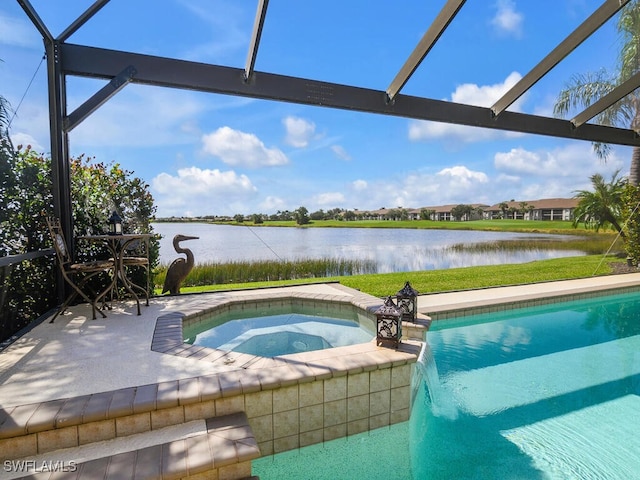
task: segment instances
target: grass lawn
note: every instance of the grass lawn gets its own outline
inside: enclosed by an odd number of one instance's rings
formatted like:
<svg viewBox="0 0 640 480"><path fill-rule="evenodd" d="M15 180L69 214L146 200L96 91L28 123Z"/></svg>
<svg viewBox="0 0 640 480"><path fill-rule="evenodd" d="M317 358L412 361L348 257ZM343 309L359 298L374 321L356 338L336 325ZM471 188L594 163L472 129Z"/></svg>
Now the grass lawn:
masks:
<svg viewBox="0 0 640 480"><path fill-rule="evenodd" d="M293 221L268 221L262 224L254 224L250 222L240 223L225 223L235 225L246 225L258 227L265 226L308 228L326 227L347 228L401 228L424 229L469 230L504 231L539 233L554 233L588 235L593 234L593 230L587 230L581 226L574 228L572 222L566 221L491 220L457 221L406 220L402 221L366 220L347 221L331 220L315 220L304 226L299 226Z"/></svg>

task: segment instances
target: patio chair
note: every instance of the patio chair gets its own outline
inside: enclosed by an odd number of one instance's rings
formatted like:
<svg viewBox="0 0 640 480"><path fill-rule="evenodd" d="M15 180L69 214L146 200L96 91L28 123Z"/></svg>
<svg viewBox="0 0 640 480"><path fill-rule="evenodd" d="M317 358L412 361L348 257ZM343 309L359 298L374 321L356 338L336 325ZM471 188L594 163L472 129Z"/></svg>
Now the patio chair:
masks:
<svg viewBox="0 0 640 480"><path fill-rule="evenodd" d="M148 240L138 238L133 240L122 240L121 245L120 260L122 264L123 272L118 272L118 276L128 290L132 293L136 300L138 305L138 314L140 314L139 299L137 292L139 292L145 299L146 306L149 306L149 270L150 264L148 254ZM139 267L144 270L145 285L141 285L133 281L131 276L127 275L126 268ZM114 288L116 297L120 299L120 293L117 288ZM112 291L111 297L113 301L114 292Z"/></svg>
<svg viewBox="0 0 640 480"><path fill-rule="evenodd" d="M53 323L57 316L64 312L77 295L92 305L92 316L95 321L97 311L106 319L106 315L96 306L112 288L115 266L114 260L100 260L84 262L73 262L58 218L47 217L48 228L52 238L57 257L59 267L62 275L67 284L73 289L49 323ZM91 279L100 274L110 274L107 287L97 293L90 289L88 283ZM91 297L87 294L87 290L91 292Z"/></svg>

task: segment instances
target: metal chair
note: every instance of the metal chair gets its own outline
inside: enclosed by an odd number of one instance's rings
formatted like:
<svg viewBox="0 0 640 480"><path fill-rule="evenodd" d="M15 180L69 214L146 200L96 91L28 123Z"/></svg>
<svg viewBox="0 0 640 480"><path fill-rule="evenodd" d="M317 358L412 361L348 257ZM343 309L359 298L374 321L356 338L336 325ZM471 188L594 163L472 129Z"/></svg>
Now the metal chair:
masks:
<svg viewBox="0 0 640 480"><path fill-rule="evenodd" d="M136 291L141 293L145 299L146 306L149 306L149 268L150 268L148 239L138 239L122 241L120 247L121 251L120 256L122 271L118 273L118 277L120 277L126 289L130 291L136 300L138 308L138 316L140 314L139 298ZM139 267L144 270L145 286L135 283L126 272L126 268ZM119 298L119 293L115 287L117 297Z"/></svg>
<svg viewBox="0 0 640 480"><path fill-rule="evenodd" d="M52 238L57 257L60 270L65 281L72 287L72 291L49 323L53 323L57 316L64 312L69 305L78 295L92 305L92 311L93 319L96 319L96 310L106 319L106 315L97 307L98 302L112 289L115 272L115 264L113 260L102 260L83 262L74 262L70 254L59 219L48 217L47 222L48 228ZM89 288L88 284L89 280L98 275L104 273L111 274L107 287L103 290L97 293L92 291L92 300L84 290Z"/></svg>

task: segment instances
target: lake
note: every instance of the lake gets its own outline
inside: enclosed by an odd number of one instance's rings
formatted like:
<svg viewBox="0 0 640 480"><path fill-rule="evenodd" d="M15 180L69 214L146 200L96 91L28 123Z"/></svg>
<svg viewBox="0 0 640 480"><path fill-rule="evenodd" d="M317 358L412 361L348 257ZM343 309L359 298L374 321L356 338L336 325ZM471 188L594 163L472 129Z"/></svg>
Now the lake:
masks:
<svg viewBox="0 0 640 480"><path fill-rule="evenodd" d="M160 242L160 264L168 264L179 256L173 248L172 241L175 234L196 235L200 239L183 242L182 246L188 248L194 253L196 264L211 262L227 262L245 260L286 260L328 258L366 260L375 261L379 273L444 269L480 265L522 263L544 259L584 255L579 251L531 249L519 251L461 252L450 249L455 244L473 244L512 239L551 238L561 241L569 237L565 236L523 233L450 230L355 228L312 228L237 226L200 223L153 223L154 231L163 236Z"/></svg>

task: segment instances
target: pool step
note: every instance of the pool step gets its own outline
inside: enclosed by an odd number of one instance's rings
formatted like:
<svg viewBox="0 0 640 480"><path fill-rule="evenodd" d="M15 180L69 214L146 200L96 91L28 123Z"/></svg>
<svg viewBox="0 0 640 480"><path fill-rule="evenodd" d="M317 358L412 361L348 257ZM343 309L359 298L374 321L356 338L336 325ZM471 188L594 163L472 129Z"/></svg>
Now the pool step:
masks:
<svg viewBox="0 0 640 480"><path fill-rule="evenodd" d="M227 415L158 430L69 449L58 450L33 458L3 462L8 478L28 478L36 480L59 478L80 479L89 478L112 479L156 479L209 478L234 480L251 478L251 461L260 457L260 451L244 412Z"/></svg>

